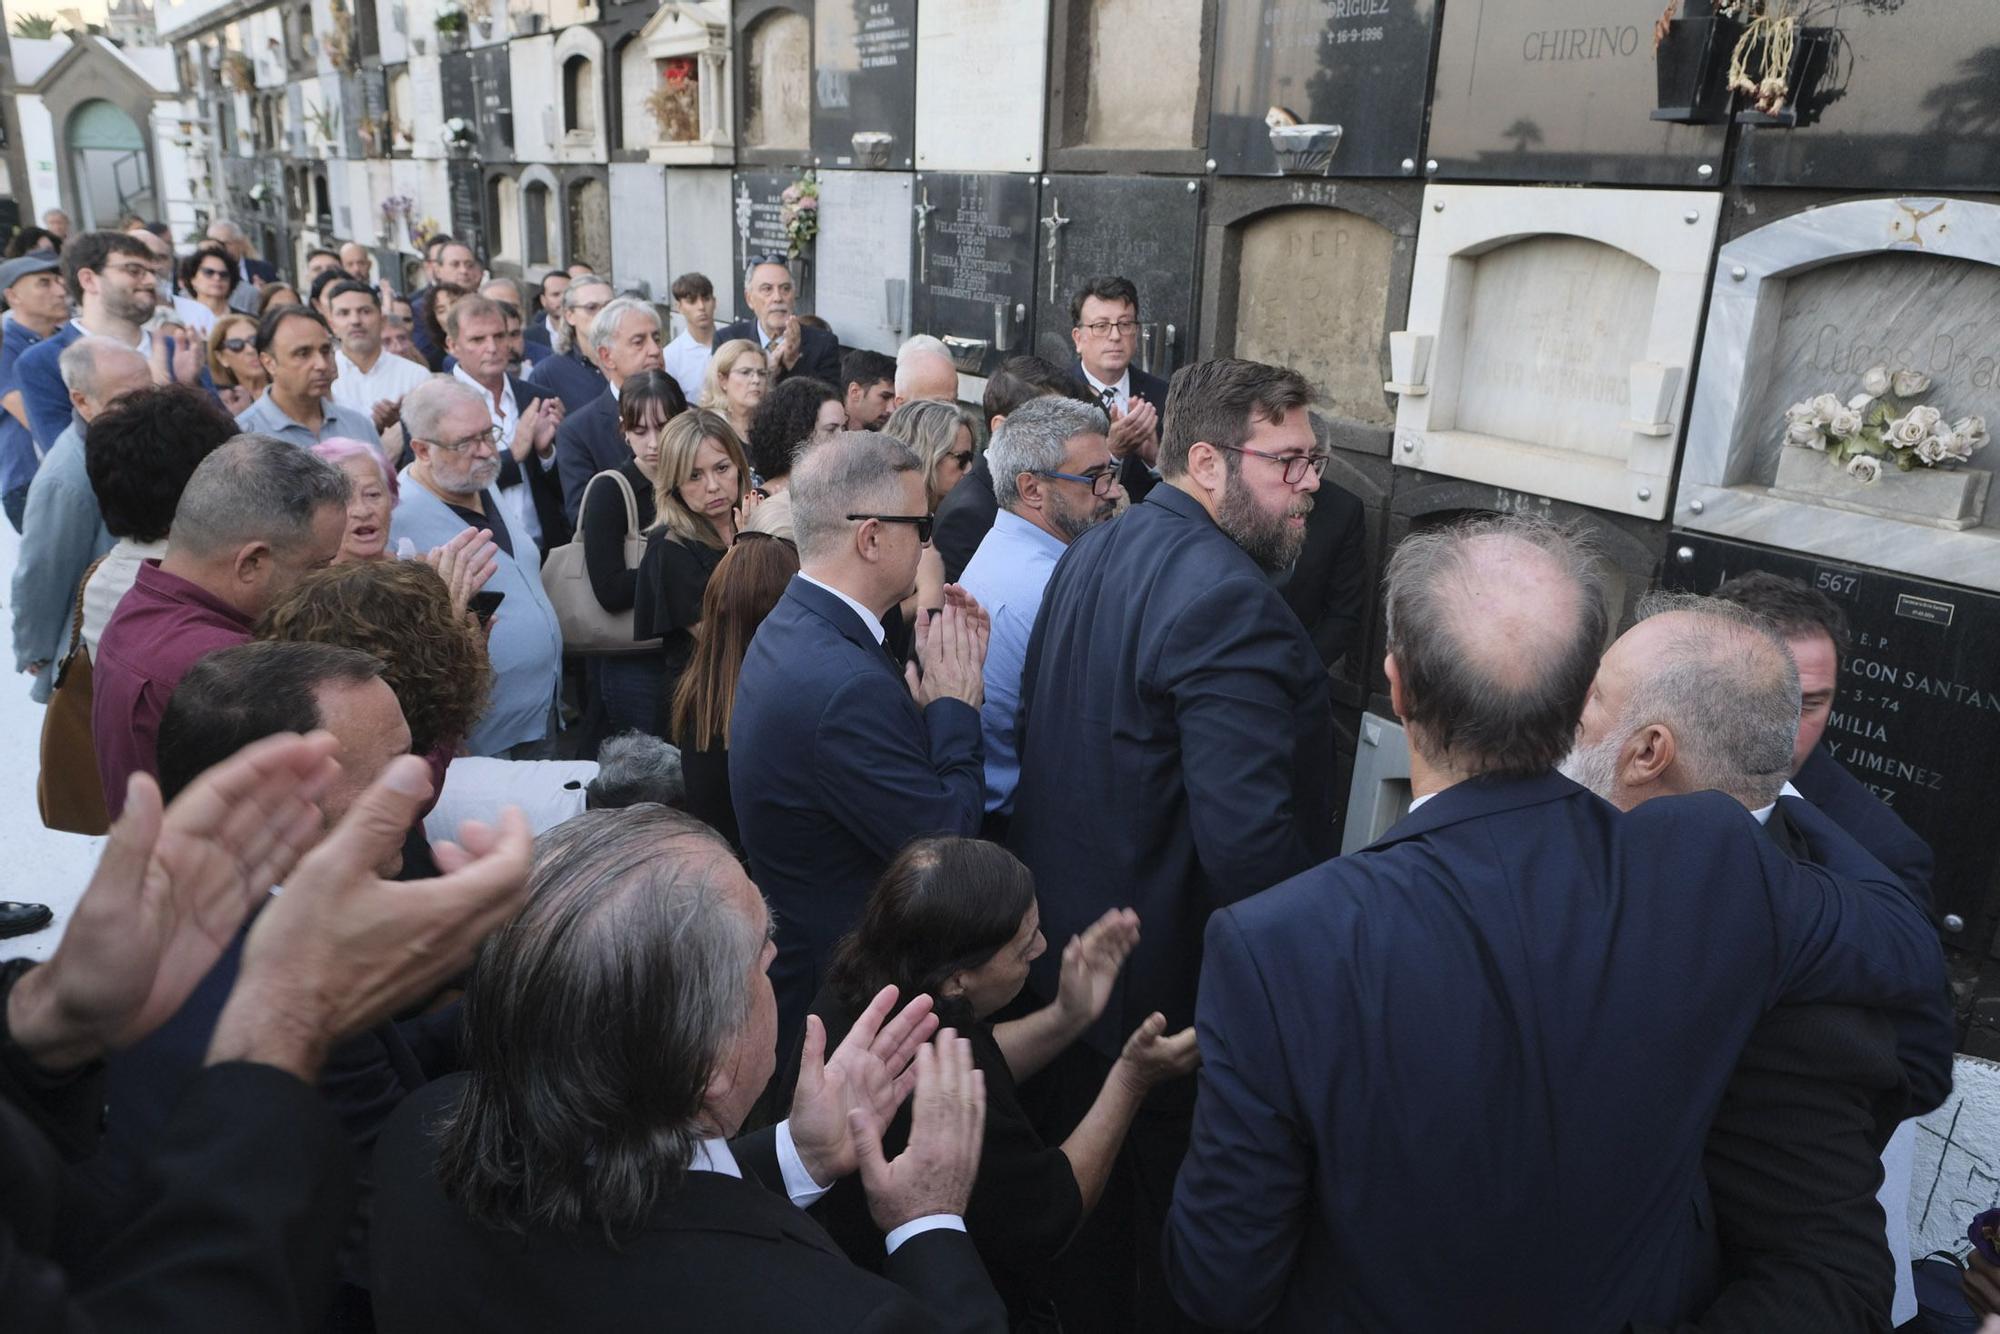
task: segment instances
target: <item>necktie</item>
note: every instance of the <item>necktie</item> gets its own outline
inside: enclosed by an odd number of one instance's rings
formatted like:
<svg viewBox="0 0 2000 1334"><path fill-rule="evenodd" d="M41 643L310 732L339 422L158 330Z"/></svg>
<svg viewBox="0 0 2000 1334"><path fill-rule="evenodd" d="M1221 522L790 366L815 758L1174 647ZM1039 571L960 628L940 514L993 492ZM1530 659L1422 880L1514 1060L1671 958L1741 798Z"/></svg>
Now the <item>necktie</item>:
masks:
<svg viewBox="0 0 2000 1334"><path fill-rule="evenodd" d="M1117 404L1117 393L1115 387L1105 387L1099 393L1100 404L1108 417L1114 416Z"/></svg>

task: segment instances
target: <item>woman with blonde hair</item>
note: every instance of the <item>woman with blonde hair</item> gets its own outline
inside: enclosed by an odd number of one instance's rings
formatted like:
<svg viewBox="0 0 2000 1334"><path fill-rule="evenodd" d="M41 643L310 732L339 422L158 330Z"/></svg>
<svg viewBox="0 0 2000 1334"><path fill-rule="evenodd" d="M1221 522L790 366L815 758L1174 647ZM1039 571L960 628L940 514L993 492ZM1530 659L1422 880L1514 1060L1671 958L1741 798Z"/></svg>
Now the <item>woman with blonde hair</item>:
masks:
<svg viewBox="0 0 2000 1334"><path fill-rule="evenodd" d="M929 509L935 513L947 495L967 473L976 458L973 418L955 404L932 400L914 400L896 409L883 425L882 432L909 445L922 463Z"/></svg>
<svg viewBox="0 0 2000 1334"><path fill-rule="evenodd" d="M258 321L240 312L217 318L207 338L207 364L221 402L234 415L245 411L268 386L270 379L254 346Z"/></svg>
<svg viewBox="0 0 2000 1334"><path fill-rule="evenodd" d="M769 380L767 359L761 348L749 339L735 339L721 345L712 353L704 379L700 407L726 418L738 440L748 439L753 412L764 398Z"/></svg>
<svg viewBox="0 0 2000 1334"><path fill-rule="evenodd" d="M656 516L634 583L634 635L637 640L663 639L664 668L659 698L663 723L693 648L695 628L700 624L703 598L709 579L736 537L750 473L740 441L727 420L714 412L693 408L670 421L659 434L658 457L653 483Z"/></svg>

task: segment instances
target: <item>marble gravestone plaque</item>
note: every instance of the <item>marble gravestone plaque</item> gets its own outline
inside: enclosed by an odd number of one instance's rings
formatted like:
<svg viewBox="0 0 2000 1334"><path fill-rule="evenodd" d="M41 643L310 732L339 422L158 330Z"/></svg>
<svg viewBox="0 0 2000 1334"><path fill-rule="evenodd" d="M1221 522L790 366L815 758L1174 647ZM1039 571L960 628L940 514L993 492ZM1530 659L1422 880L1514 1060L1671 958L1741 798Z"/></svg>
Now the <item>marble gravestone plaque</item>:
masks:
<svg viewBox="0 0 2000 1334"><path fill-rule="evenodd" d="M477 108L478 152L486 162L514 160L515 155L513 136L513 109L508 45L502 44L471 52L473 87Z"/></svg>
<svg viewBox="0 0 2000 1334"><path fill-rule="evenodd" d="M741 103L739 147L751 154L764 154L760 160L804 160L811 146L812 68L812 23L805 13L775 5L747 17L739 11L738 69Z"/></svg>
<svg viewBox="0 0 2000 1334"><path fill-rule="evenodd" d="M441 113L445 121L460 117L470 123L475 123L478 115L478 96L474 80L472 52L450 52L440 57L439 74L441 86Z"/></svg>
<svg viewBox="0 0 2000 1334"><path fill-rule="evenodd" d="M1039 223L1036 177L1025 175L967 175L920 172L915 183L916 290L913 296L913 330L943 338L966 375L986 376L1008 356L1030 349Z"/></svg>
<svg viewBox="0 0 2000 1334"><path fill-rule="evenodd" d="M1433 95L1428 151L1439 179L1685 186L1720 185L1727 126L1666 123L1650 119L1659 93L1651 32L1662 11L1656 0L1484 0L1453 0L1444 10Z"/></svg>
<svg viewBox="0 0 2000 1334"><path fill-rule="evenodd" d="M1221 6L1208 151L1223 174L1277 175L1281 171L1267 124L1274 111L1291 123L1339 125L1343 135L1326 174L1342 176L1414 176L1422 159L1425 114L1438 8L1437 0L1263 0Z"/></svg>
<svg viewBox="0 0 2000 1334"><path fill-rule="evenodd" d="M1208 71L1213 55L1214 0L1056 0L1051 16L1050 167L1057 170L1170 171L1202 172L1209 115Z"/></svg>
<svg viewBox="0 0 2000 1334"><path fill-rule="evenodd" d="M826 167L909 168L913 163L916 89L916 0L819 0L814 9L815 74L813 96L812 149L816 166Z"/></svg>
<svg viewBox="0 0 2000 1334"><path fill-rule="evenodd" d="M732 172L726 168L670 167L665 169L667 270L674 276L694 271L709 276L717 297L717 321L719 325L749 314L742 297L742 272L734 267Z"/></svg>
<svg viewBox="0 0 2000 1334"><path fill-rule="evenodd" d="M444 120L443 79L444 59L438 56L422 56L411 59L409 66L412 101L412 154L419 157L442 158L445 152L441 137Z"/></svg>
<svg viewBox="0 0 2000 1334"><path fill-rule="evenodd" d="M1034 352L1065 367L1076 358L1069 307L1074 293L1092 277L1118 275L1129 278L1139 290L1140 335L1133 362L1163 379L1193 355L1201 193L1199 181L1169 178L1062 175L1043 178L1035 302Z"/></svg>
<svg viewBox="0 0 2000 1334"><path fill-rule="evenodd" d="M1909 6L1874 0L1842 0L1807 15L1805 40L1823 45L1823 54L1795 92L1796 126L1745 125L1738 139L1734 179L1741 184L1857 189L1991 190L2000 178L2000 26L1987 0L1932 0Z"/></svg>
<svg viewBox="0 0 2000 1334"><path fill-rule="evenodd" d="M359 74L360 115L356 123L356 136L361 145L360 158L386 158L391 148L389 133L390 114L387 76L381 68L366 68Z"/></svg>
<svg viewBox="0 0 2000 1334"><path fill-rule="evenodd" d="M339 129L343 156L357 160L369 155L361 133L364 114L364 91L360 75L344 73L337 76L339 115Z"/></svg>
<svg viewBox="0 0 2000 1334"><path fill-rule="evenodd" d="M604 177L596 172L574 174L565 180L563 191L569 262L589 264L594 271L601 273L610 271L613 258L611 248L610 192Z"/></svg>
<svg viewBox="0 0 2000 1334"><path fill-rule="evenodd" d="M448 164L450 211L449 233L455 239L470 244L477 255L484 256L483 240L485 229L483 225L483 178L480 165L473 161L455 160Z"/></svg>
<svg viewBox="0 0 2000 1334"><path fill-rule="evenodd" d="M798 292L799 312L812 313L811 249L800 256L790 256L791 241L782 219L782 192L799 178L794 173L781 171L737 171L733 181L732 216L735 237L734 262L739 279L747 270L752 256L779 256L790 265Z"/></svg>
<svg viewBox="0 0 2000 1334"><path fill-rule="evenodd" d="M1048 45L1048 12L1043 0L935 0L918 10L916 165L922 170L993 173L1035 171L1041 167L1046 107L1044 95Z"/></svg>
<svg viewBox="0 0 2000 1334"><path fill-rule="evenodd" d="M1933 893L1936 913L1958 915L1967 925L1962 932L1943 937L1949 943L1990 953L2000 906L1994 895L2000 866L2000 843L1991 836L1992 761L2000 746L2000 598L1868 568L1681 532L1666 577L1677 587L1704 593L1746 570L1767 570L1815 586L1841 606L1850 623L1854 644L1841 665L1825 742L1837 759L1931 844L1937 859Z"/></svg>
<svg viewBox="0 0 2000 1334"><path fill-rule="evenodd" d="M893 354L910 327L913 177L905 172L831 172L820 176L820 232L815 244L815 309L830 323L843 346Z"/></svg>

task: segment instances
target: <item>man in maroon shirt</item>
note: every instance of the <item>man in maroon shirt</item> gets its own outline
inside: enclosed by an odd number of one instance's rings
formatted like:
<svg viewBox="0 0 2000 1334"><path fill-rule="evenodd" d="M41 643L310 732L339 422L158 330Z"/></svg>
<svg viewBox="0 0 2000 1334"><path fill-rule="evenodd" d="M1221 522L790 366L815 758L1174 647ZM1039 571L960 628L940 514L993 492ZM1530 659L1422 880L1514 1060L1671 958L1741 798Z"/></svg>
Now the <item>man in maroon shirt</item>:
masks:
<svg viewBox="0 0 2000 1334"><path fill-rule="evenodd" d="M146 562L106 627L93 668L93 732L99 774L112 819L123 809L129 775L139 769L157 777L155 748L158 724L176 685L194 662L215 649L248 642L256 619L306 572L332 563L344 531L349 487L345 474L307 451L270 436L241 435L214 451L196 468L178 502L164 559Z"/></svg>

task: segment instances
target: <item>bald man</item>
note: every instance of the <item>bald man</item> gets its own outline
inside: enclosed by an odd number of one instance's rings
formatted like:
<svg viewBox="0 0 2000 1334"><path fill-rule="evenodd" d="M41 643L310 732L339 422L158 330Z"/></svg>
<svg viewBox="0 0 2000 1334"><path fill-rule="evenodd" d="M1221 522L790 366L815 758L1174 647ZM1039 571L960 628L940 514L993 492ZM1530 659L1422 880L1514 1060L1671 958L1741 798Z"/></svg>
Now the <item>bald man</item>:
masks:
<svg viewBox="0 0 2000 1334"><path fill-rule="evenodd" d="M896 359L894 407L901 407L905 402L924 400L956 402L958 394L958 371L943 341L929 335L917 335L908 340L899 348Z"/></svg>
<svg viewBox="0 0 2000 1334"><path fill-rule="evenodd" d="M1947 1018L1942 955L1930 923L1888 873L1809 806L1790 812L1821 864L1787 858L1737 800L1716 791L1658 798L1626 814L1554 771L1576 736L1607 628L1603 594L1587 549L1553 525L1509 517L1408 536L1386 573L1387 683L1411 749L1411 813L1373 844L1212 915L1196 1011L1202 1067L1192 1143L1179 1175L1167 1235L1167 1281L1190 1316L1232 1329L1501 1329L1573 1334L1684 1320L1714 1299L1719 1272L1701 1156L1710 1120L1758 1020L1774 1002L1838 1002ZM1470 1241L1437 1262L1439 1227Z"/></svg>
<svg viewBox="0 0 2000 1334"><path fill-rule="evenodd" d="M340 267L350 277L365 284L373 284L373 257L367 248L358 242L350 241L342 244L338 253Z"/></svg>

